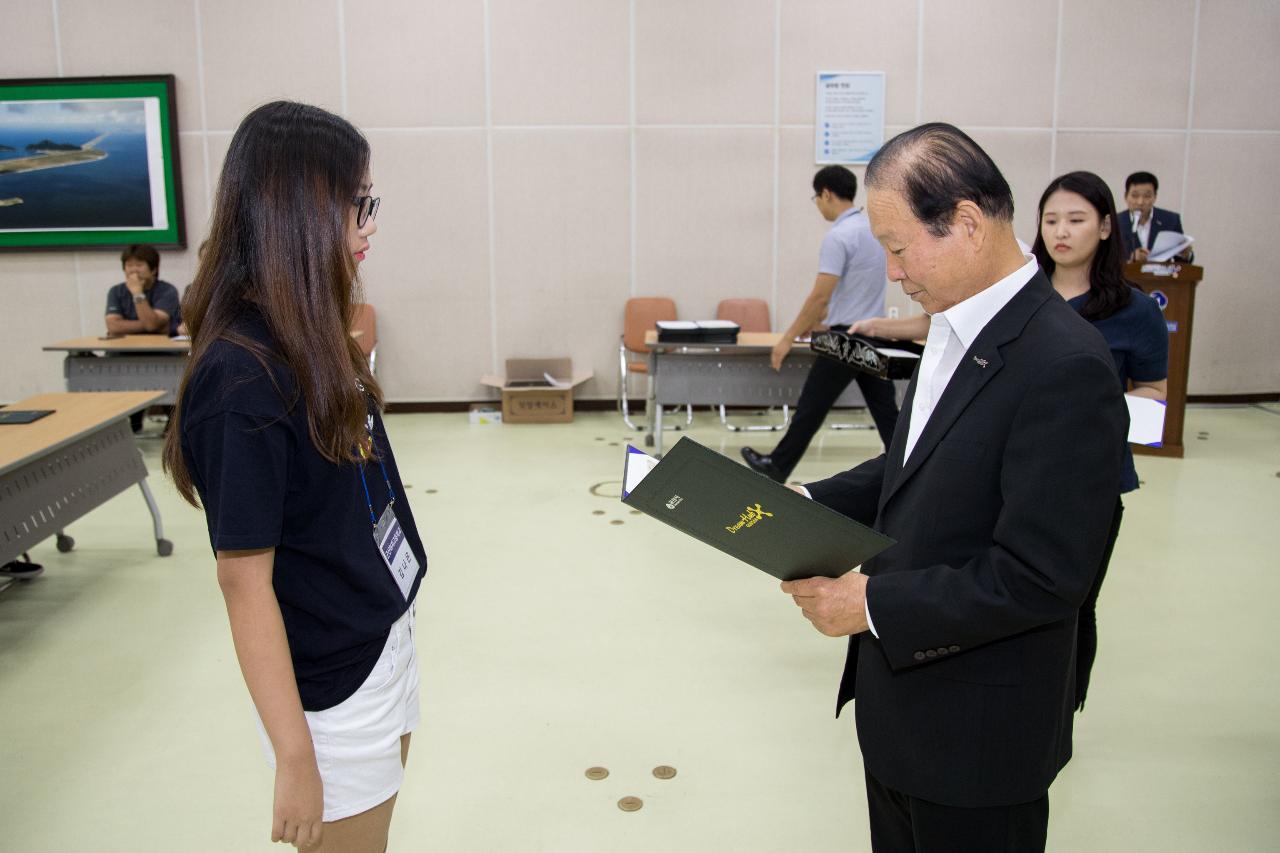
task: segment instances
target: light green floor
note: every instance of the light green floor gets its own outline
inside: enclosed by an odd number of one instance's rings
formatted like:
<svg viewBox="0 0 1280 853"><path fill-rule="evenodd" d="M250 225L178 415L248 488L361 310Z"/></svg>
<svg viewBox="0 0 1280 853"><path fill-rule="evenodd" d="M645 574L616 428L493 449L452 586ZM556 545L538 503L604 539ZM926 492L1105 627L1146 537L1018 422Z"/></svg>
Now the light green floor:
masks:
<svg viewBox="0 0 1280 853"><path fill-rule="evenodd" d="M465 415L402 415L387 420L431 562L419 609L424 725L416 734L392 830L392 850L509 852L869 850L859 756L850 719L831 717L844 644L816 634L770 578L629 511L616 500L625 430L617 416L591 413L566 426L468 426ZM155 557L142 498L133 489L72 527L78 550L62 556L47 542L31 555L48 567L44 577L0 592L0 772L4 780L0 851L268 851L272 777L261 757L249 702L235 662L201 514L181 504L159 473L157 440L142 443L175 555ZM1190 410L1186 460L1139 459L1146 487L1132 498L1100 607L1101 650L1087 711L1077 720L1076 757L1051 791L1050 851L1274 851L1280 838L1280 654L1275 625L1280 586L1280 416L1255 408ZM824 432L796 473L807 480L856 463L874 452L875 432ZM767 450L776 436L726 433L703 413L692 435L733 456L745 442ZM614 803L626 794L644 798L640 813L623 814ZM677 767L676 779L658 782L650 770L661 763ZM587 781L582 772L594 764L611 769L607 781Z"/></svg>

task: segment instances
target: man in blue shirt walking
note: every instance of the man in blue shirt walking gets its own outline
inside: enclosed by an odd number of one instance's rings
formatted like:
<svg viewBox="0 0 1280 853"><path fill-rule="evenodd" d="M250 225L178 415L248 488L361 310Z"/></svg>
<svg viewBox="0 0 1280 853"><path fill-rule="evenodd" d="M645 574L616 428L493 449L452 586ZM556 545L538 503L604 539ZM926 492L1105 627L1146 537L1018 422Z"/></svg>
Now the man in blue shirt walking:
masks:
<svg viewBox="0 0 1280 853"><path fill-rule="evenodd" d="M832 329L844 331L859 320L884 316L887 278L884 251L872 235L865 213L854 205L858 178L847 168L832 165L819 170L813 178L814 202L824 218L833 224L821 245L818 274L812 289L795 321L786 329L772 354L772 366L778 371L797 337L808 333L820 323ZM819 359L814 363L804 384L791 427L771 454L765 455L745 446L741 452L749 467L783 483L804 454L830 409L852 380L856 380L886 449L892 437L898 414L893 382L856 371L829 359Z"/></svg>

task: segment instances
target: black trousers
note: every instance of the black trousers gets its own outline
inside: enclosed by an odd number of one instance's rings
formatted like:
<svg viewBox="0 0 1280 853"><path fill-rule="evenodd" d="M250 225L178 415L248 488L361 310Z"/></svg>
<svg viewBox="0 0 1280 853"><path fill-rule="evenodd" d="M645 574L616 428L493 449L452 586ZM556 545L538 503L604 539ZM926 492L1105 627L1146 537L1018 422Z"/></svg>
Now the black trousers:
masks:
<svg viewBox="0 0 1280 853"><path fill-rule="evenodd" d="M800 460L814 436L821 427L830 409L852 380L857 382L884 446L888 447L891 441L899 412L893 383L850 368L830 359L819 357L815 361L806 379L789 429L770 455L773 464L787 477Z"/></svg>
<svg viewBox="0 0 1280 853"><path fill-rule="evenodd" d="M1043 853L1046 843L1048 816L1048 794L1030 803L984 808L961 808L933 803L913 797L883 785L868 772L865 772L873 853Z"/></svg>
<svg viewBox="0 0 1280 853"><path fill-rule="evenodd" d="M1096 656L1098 641L1097 635L1096 606L1121 525L1124 508L1122 501L1118 496L1116 503L1109 535L1099 567L1089 594L1078 615L1075 696L1077 710L1082 710L1085 703L1091 672Z"/></svg>

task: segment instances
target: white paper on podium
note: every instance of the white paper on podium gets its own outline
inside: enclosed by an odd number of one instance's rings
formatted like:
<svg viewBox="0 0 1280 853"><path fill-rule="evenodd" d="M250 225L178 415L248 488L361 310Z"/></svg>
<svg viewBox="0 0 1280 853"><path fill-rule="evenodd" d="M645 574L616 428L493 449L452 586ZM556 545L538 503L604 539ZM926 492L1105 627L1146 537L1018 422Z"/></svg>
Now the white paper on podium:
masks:
<svg viewBox="0 0 1280 853"><path fill-rule="evenodd" d="M1129 411L1130 419L1128 442L1148 446L1157 447L1162 446L1163 427L1167 408L1166 402L1149 398L1126 394L1125 399Z"/></svg>

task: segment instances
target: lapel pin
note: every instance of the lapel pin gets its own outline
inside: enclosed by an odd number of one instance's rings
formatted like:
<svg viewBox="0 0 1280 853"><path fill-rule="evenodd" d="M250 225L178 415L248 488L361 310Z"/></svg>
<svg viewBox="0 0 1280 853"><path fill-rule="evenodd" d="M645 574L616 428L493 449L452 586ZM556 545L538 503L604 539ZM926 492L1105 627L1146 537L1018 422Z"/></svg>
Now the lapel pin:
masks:
<svg viewBox="0 0 1280 853"><path fill-rule="evenodd" d="M973 359L980 367L985 369L988 365L988 360L984 359L974 355Z"/></svg>

